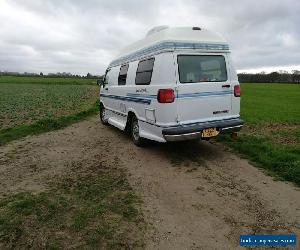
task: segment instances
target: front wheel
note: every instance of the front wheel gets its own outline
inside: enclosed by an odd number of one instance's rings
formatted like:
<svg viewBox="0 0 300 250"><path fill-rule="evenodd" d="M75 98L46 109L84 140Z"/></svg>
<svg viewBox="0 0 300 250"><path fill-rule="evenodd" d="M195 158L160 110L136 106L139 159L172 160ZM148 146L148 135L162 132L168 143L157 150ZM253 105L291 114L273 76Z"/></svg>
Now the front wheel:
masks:
<svg viewBox="0 0 300 250"><path fill-rule="evenodd" d="M140 129L139 128L138 119L134 116L133 118L132 116L131 127L131 137L134 144L138 146L143 146L145 142L145 139L140 137L140 132L139 134Z"/></svg>
<svg viewBox="0 0 300 250"><path fill-rule="evenodd" d="M106 110L104 106L101 104L100 107L100 120L103 125L107 125L108 123L107 119L105 118L106 114Z"/></svg>

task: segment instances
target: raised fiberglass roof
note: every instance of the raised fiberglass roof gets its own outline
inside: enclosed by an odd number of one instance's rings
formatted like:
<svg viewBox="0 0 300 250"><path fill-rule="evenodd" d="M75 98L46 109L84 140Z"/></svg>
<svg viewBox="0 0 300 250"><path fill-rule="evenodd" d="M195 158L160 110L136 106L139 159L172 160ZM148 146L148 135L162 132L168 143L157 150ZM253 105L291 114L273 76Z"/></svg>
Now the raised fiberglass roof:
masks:
<svg viewBox="0 0 300 250"><path fill-rule="evenodd" d="M210 31L206 29L189 27L173 27L159 26L161 27L156 27L150 30L144 39L140 40L125 48L121 52L114 61L111 62L110 67L119 65L131 61L137 60L148 55L153 54L160 52L164 50L187 49L193 49L209 51L229 51L229 47L226 41L220 34Z"/></svg>

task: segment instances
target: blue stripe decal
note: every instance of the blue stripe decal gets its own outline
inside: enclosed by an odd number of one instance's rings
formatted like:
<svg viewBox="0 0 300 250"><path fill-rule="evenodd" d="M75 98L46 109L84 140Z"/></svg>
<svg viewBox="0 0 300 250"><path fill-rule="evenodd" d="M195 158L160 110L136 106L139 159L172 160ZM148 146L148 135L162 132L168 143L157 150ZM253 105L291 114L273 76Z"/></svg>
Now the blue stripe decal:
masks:
<svg viewBox="0 0 300 250"><path fill-rule="evenodd" d="M100 94L100 96L105 97L106 97L110 98L124 101L135 102L149 105L151 103L151 99L148 99L136 97L122 96L112 95L104 94Z"/></svg>
<svg viewBox="0 0 300 250"><path fill-rule="evenodd" d="M227 91L220 91L208 92L192 93L180 94L176 97L179 98L188 98L199 97L214 96L218 96L229 95L233 94L233 92L229 90ZM146 95L142 94L128 93L127 96L139 97L149 99L157 99L157 95Z"/></svg>
<svg viewBox="0 0 300 250"><path fill-rule="evenodd" d="M128 93L127 96L136 97L143 97L149 99L157 99L157 95L148 95L133 93Z"/></svg>
<svg viewBox="0 0 300 250"><path fill-rule="evenodd" d="M132 93L128 93L126 96L122 96L105 94L100 94L100 96L120 100L145 104L149 105L150 103L151 105L151 100L157 99L157 95L144 95ZM215 92L210 92L192 93L180 94L176 97L179 99L196 98L200 97L215 96L224 96L233 94L233 92L231 91L217 91Z"/></svg>
<svg viewBox="0 0 300 250"><path fill-rule="evenodd" d="M127 114L124 114L120 112L106 107L106 109L114 113L124 117L127 117Z"/></svg>
<svg viewBox="0 0 300 250"><path fill-rule="evenodd" d="M179 93L178 98L182 99L189 98L201 97L214 96L219 96L230 95L234 92L230 91L220 91L216 92L208 92L194 93L180 94Z"/></svg>
<svg viewBox="0 0 300 250"><path fill-rule="evenodd" d="M192 49L216 51L229 51L229 45L225 43L202 43L180 42L171 42L166 41L164 42L158 43L149 47L139 50L135 52L119 58L115 60L110 63L109 68L112 67L120 65L128 62L136 60L147 55L159 52L163 50L187 49Z"/></svg>

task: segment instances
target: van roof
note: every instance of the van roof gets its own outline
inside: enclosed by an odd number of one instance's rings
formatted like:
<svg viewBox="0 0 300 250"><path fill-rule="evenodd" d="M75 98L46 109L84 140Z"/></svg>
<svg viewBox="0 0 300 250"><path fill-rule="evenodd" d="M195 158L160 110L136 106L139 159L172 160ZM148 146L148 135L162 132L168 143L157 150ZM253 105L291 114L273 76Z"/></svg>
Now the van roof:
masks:
<svg viewBox="0 0 300 250"><path fill-rule="evenodd" d="M160 27L155 27L148 32L145 38L138 41L123 49L114 61L112 61L109 67L120 65L132 61L137 60L144 57L155 54L160 53L164 51L176 50L193 49L204 51L208 51L212 52L219 51L229 52L229 47L225 39L219 34L202 28L196 27L178 27L158 26Z"/></svg>

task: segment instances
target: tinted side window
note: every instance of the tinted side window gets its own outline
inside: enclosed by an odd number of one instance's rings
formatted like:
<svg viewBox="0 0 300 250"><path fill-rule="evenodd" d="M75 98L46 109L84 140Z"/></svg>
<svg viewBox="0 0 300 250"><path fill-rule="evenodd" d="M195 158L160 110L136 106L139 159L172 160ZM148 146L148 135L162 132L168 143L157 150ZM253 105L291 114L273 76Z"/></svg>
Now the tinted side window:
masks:
<svg viewBox="0 0 300 250"><path fill-rule="evenodd" d="M129 65L130 64L125 64L127 65L122 65L120 68L120 70L118 80L118 85L125 85L126 83L127 73Z"/></svg>
<svg viewBox="0 0 300 250"><path fill-rule="evenodd" d="M135 83L137 85L149 85L151 81L152 74L154 63L154 58L150 58L150 59L140 61L137 69Z"/></svg>

